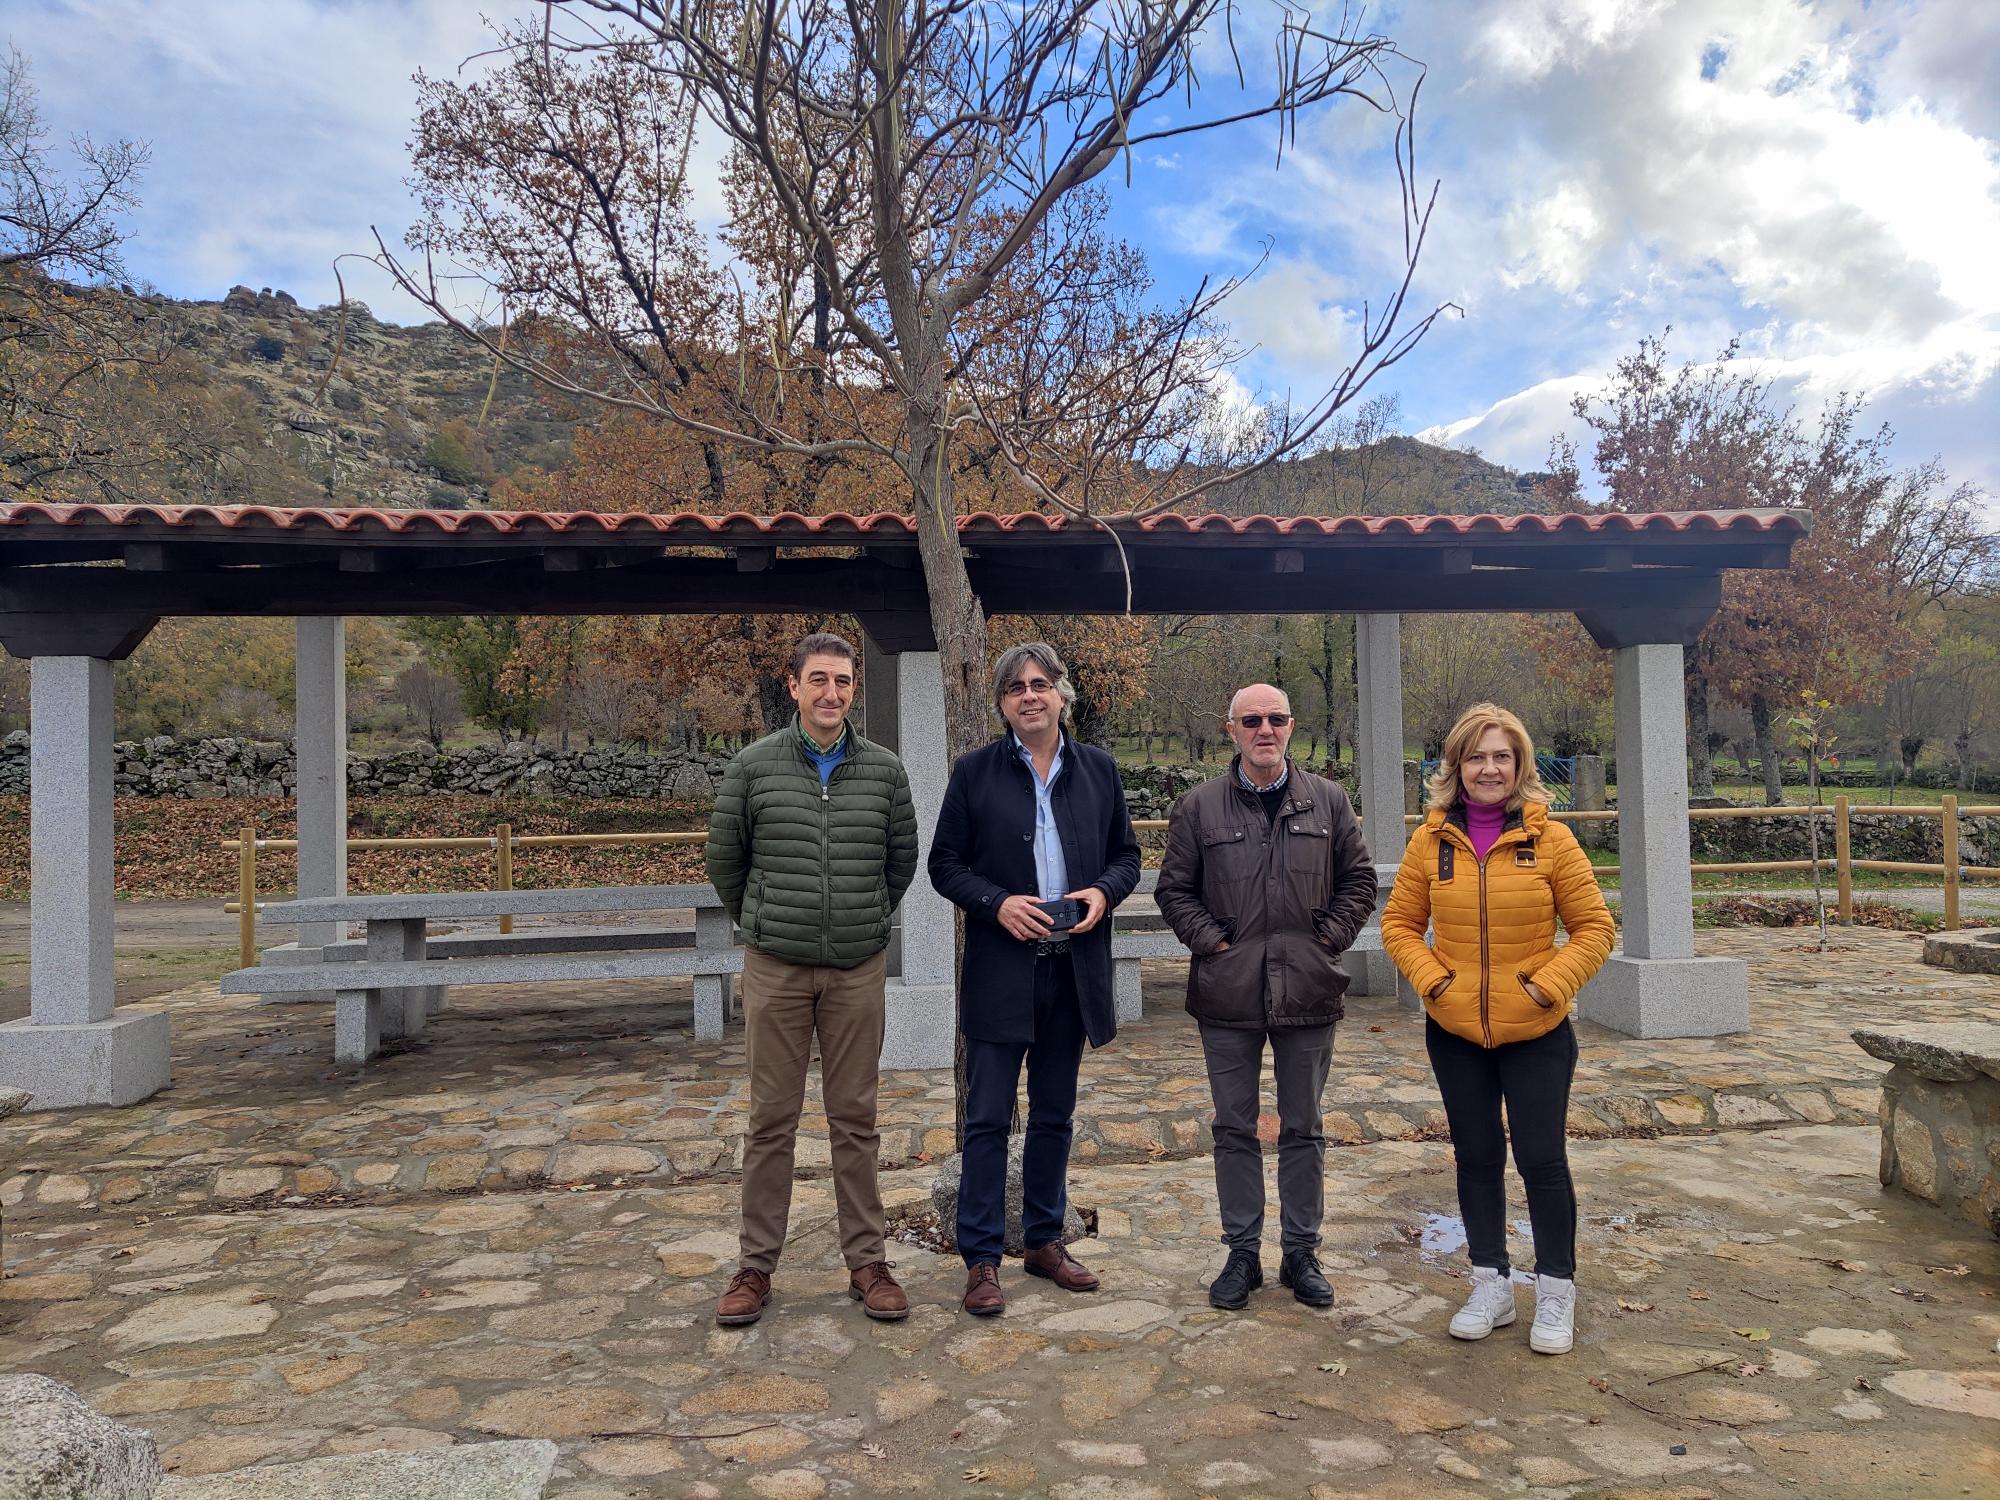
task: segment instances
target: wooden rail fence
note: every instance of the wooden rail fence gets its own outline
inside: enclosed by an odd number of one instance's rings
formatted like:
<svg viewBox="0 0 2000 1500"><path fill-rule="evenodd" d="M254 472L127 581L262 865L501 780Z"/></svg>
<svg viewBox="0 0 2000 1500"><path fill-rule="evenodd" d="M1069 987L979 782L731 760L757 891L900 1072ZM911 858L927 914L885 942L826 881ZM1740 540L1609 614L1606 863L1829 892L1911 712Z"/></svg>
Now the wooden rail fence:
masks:
<svg viewBox="0 0 2000 1500"><path fill-rule="evenodd" d="M1939 805L1852 807L1844 794L1825 806L1697 808L1688 812L1692 821L1751 818L1825 818L1831 821L1833 853L1817 860L1818 867L1835 875L1839 922L1852 921L1854 871L1942 876L1944 888L1944 928L1954 930L1960 927L1960 891L1963 878L2000 879L2000 868L1960 864L1959 819L1970 816L2000 816L2000 805L1959 806L1956 795L1946 794ZM514 890L516 851L544 848L705 844L705 832L639 832L600 834L519 835L503 822L488 836L349 839L348 850L390 849L427 850L488 848L495 856L494 890ZM1853 817L1902 816L1938 818L1942 823L1942 861L1937 863L1854 859L1851 854L1851 824ZM238 855L238 899L225 903L225 911L239 916L240 966L256 964L257 860L258 851L297 851L298 840L259 838L253 826L245 826L238 838L221 841L221 847ZM1691 864L1693 874L1770 873L1813 873L1816 861L1809 859ZM1616 810L1554 812L1550 816L1565 823L1616 822ZM1162 832L1169 826L1165 818L1134 821L1138 832ZM1618 865L1596 866L1599 878L1619 875ZM501 916L500 932L512 931L512 917ZM1411 813L1402 819L1413 827L1422 817Z"/></svg>

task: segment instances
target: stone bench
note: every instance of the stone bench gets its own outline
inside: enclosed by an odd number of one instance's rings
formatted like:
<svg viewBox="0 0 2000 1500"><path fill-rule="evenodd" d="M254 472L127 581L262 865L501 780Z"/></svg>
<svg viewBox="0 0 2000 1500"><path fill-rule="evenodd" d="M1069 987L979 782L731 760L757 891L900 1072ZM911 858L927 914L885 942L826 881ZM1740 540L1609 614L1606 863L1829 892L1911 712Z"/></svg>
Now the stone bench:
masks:
<svg viewBox="0 0 2000 1500"><path fill-rule="evenodd" d="M742 956L720 899L711 885L674 885L325 897L273 904L262 915L271 925L365 924L366 937L318 946L285 945L267 952L263 963L224 976L222 993L335 1001L335 1060L359 1064L375 1054L383 1039L416 1034L443 1005L448 986L682 977L694 980L696 1037L719 1040L728 1012L732 976L741 972ZM694 911L694 932L662 926L541 926L510 934L480 932L428 937L428 922L520 916L680 911Z"/></svg>
<svg viewBox="0 0 2000 1500"><path fill-rule="evenodd" d="M234 971L220 982L224 994L334 993L335 1001L335 1060L360 1064L376 1054L383 1039L417 1034L440 1007L442 992L447 985L496 985L520 983L603 982L640 978L686 977L696 979L696 1036L716 1040L722 1033L724 1006L723 978L742 972L742 952L687 950L623 955L528 955L494 958L415 958L387 961L364 959Z"/></svg>
<svg viewBox="0 0 2000 1500"><path fill-rule="evenodd" d="M695 930L688 927L610 926L541 926L507 933L491 932L452 933L426 936L426 957L495 957L538 954L639 951L692 948L697 944ZM366 938L348 938L316 947L289 943L262 950L260 964L275 966L294 966L325 962L362 961L366 956Z"/></svg>
<svg viewBox="0 0 2000 1500"><path fill-rule="evenodd" d="M2000 1236L2000 1023L1952 1022L1857 1030L1851 1036L1868 1054L1893 1065L1883 1080L1880 1179Z"/></svg>
<svg viewBox="0 0 2000 1500"><path fill-rule="evenodd" d="M1922 961L1928 965L1959 973L2000 975L2000 928L1933 933L1924 939Z"/></svg>

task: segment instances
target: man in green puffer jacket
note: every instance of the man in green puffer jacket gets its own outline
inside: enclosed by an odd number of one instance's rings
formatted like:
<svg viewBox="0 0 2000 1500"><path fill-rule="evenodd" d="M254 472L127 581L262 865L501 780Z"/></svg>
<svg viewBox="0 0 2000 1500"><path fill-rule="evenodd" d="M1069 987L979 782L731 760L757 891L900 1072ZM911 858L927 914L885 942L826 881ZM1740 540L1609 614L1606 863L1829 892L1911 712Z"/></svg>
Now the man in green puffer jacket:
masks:
<svg viewBox="0 0 2000 1500"><path fill-rule="evenodd" d="M788 1227L796 1138L813 1041L818 1040L843 1256L850 1271L850 1294L871 1318L893 1320L907 1316L908 1300L885 1261L886 1222L877 1180L879 1059L883 1040L886 957L891 915L915 876L918 848L916 820L906 772L895 754L862 738L847 721L856 686L856 651L837 634L807 636L794 651L787 684L799 710L796 723L745 748L728 766L711 821L705 867L745 945L742 993L751 1099L742 1173L740 1266L718 1303L718 1323L753 1324L761 1314Z"/></svg>

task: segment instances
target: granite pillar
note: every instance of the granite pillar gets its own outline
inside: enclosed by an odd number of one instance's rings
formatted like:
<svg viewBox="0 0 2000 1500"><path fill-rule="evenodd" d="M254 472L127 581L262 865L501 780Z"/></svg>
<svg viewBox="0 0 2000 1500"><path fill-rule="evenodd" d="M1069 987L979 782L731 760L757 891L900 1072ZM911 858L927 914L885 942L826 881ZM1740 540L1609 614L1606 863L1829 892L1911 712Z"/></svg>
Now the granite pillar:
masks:
<svg viewBox="0 0 2000 1500"><path fill-rule="evenodd" d="M1651 1038L1728 1034L1749 1029L1747 967L1738 960L1694 956L1682 646L1667 643L1620 646L1615 658L1618 835L1621 873L1621 946L1580 996L1579 1013L1587 1019L1633 1036Z"/></svg>
<svg viewBox="0 0 2000 1500"><path fill-rule="evenodd" d="M1397 993L1397 972L1382 946L1378 919L1405 845L1403 817L1403 706L1399 615L1362 613L1354 618L1358 689L1356 753L1364 831L1381 885L1375 913L1342 960L1356 995L1385 995Z"/></svg>
<svg viewBox="0 0 2000 1500"><path fill-rule="evenodd" d="M30 1017L0 1027L0 1086L27 1090L36 1109L135 1103L166 1087L171 1076L167 1013L151 1006L115 1009L113 844L112 663L101 657L44 655L32 659L30 794L31 888Z"/></svg>
<svg viewBox="0 0 2000 1500"><path fill-rule="evenodd" d="M919 855L915 879L899 909L890 952L891 972L885 996L884 1068L948 1068L952 1065L956 1027L955 910L930 885L926 864L950 771L939 655L929 651L889 652L868 639L864 659L863 735L894 748L906 766L918 823Z"/></svg>
<svg viewBox="0 0 2000 1500"><path fill-rule="evenodd" d="M347 783L344 621L341 617L300 617L296 623L295 695L296 811L298 841L297 894L300 899L344 896L347 892ZM302 924L297 939L299 947L318 947L342 938L340 923Z"/></svg>

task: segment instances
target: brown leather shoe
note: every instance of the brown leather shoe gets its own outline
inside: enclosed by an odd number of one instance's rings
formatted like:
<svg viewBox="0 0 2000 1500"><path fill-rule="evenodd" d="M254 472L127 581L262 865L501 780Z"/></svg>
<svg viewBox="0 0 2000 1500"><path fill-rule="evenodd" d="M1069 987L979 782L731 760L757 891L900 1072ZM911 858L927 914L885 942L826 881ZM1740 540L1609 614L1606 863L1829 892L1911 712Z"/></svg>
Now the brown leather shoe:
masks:
<svg viewBox="0 0 2000 1500"><path fill-rule="evenodd" d="M771 1278L767 1273L743 1266L735 1273L717 1305L716 1322L722 1325L742 1325L756 1322L770 1298Z"/></svg>
<svg viewBox="0 0 2000 1500"><path fill-rule="evenodd" d="M1065 1245L1058 1241L1044 1246L1028 1250L1024 1257L1024 1267L1028 1274L1052 1280L1065 1291L1088 1292L1097 1290L1100 1284L1098 1278L1081 1263L1069 1254Z"/></svg>
<svg viewBox="0 0 2000 1500"><path fill-rule="evenodd" d="M869 1318L882 1321L896 1321L905 1318L910 1310L907 1296L891 1273L887 1262L875 1262L853 1270L850 1279L850 1297L861 1302L865 1313Z"/></svg>
<svg viewBox="0 0 2000 1500"><path fill-rule="evenodd" d="M995 1316L1005 1311L1005 1297L999 1282L996 1264L982 1262L969 1266L965 1291L962 1304L965 1311L976 1316Z"/></svg>

